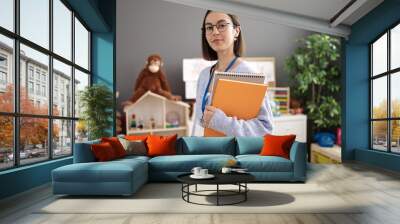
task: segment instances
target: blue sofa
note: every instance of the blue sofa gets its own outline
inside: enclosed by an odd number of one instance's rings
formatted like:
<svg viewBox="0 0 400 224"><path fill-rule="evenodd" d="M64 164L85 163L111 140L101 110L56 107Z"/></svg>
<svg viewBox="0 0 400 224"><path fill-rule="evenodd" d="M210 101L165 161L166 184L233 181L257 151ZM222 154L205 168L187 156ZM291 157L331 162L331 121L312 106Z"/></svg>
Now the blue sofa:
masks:
<svg viewBox="0 0 400 224"><path fill-rule="evenodd" d="M128 156L121 159L105 162L96 162L89 145L100 142L96 141L75 144L74 163L56 169L52 171L53 194L84 195L129 195L133 194L148 181L158 182L163 181L175 181L178 175L189 172L194 167L199 166L208 169L212 172L217 172L231 159L236 159L242 168L247 168L249 172L255 176L257 182L271 182L281 181L290 182L306 182L306 152L305 143L295 142L292 146L289 159L273 156L258 156L263 145L263 137L183 137L178 139L176 145L177 155L152 157L140 156Z"/></svg>

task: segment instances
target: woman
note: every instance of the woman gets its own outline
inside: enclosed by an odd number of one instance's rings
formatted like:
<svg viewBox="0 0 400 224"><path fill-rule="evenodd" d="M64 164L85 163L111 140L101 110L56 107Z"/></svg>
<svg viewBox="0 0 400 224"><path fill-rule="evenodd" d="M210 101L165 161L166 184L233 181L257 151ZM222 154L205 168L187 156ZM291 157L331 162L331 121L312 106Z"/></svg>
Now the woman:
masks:
<svg viewBox="0 0 400 224"><path fill-rule="evenodd" d="M244 45L239 22L236 16L224 13L212 11L208 10L204 18L202 28L202 44L203 58L207 60L217 60L216 65L205 68L200 74L197 86L196 105L195 117L192 134L204 132L202 130L198 131L195 129L207 127L221 132L228 136L263 136L268 133L272 133L272 113L267 95L264 99L257 117L249 120L241 120L234 117L229 117L220 109L210 106L210 91L209 85L213 72L218 71L245 72L253 72L248 64L239 57L243 55Z"/></svg>

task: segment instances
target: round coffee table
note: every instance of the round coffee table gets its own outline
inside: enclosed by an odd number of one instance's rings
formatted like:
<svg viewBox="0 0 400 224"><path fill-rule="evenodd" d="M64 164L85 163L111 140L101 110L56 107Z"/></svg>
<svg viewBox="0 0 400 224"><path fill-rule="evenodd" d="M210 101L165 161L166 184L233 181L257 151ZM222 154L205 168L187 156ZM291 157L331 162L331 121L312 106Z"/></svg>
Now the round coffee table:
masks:
<svg viewBox="0 0 400 224"><path fill-rule="evenodd" d="M190 203L202 205L216 205L214 204L207 204L197 203L190 200L190 196L216 197L216 204L217 206L238 204L247 200L247 193L249 190L246 184L255 180L255 178L253 175L246 173L231 173L225 174L219 173L213 174L215 177L211 179L194 179L190 177L191 173L187 174L178 175L177 180L182 183L182 189L181 187L182 195L182 199L187 202ZM239 200L229 203L220 203L221 197L229 197L232 196L241 196ZM216 185L216 190L198 190L196 185ZM238 190L228 190L220 189L220 185L234 185L238 186ZM190 191L190 186L195 185L195 191ZM217 194L206 194L204 193L214 192Z"/></svg>

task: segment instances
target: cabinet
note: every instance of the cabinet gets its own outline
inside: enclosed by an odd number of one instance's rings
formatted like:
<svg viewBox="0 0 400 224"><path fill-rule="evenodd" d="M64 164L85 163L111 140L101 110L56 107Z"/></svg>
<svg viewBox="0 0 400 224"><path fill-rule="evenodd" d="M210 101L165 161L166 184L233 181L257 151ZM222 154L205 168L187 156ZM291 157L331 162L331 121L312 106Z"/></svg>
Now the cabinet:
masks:
<svg viewBox="0 0 400 224"><path fill-rule="evenodd" d="M311 146L311 162L314 163L327 163L334 164L341 163L341 147L337 145L335 145L332 147L322 147L320 146L316 143L312 143Z"/></svg>
<svg viewBox="0 0 400 224"><path fill-rule="evenodd" d="M271 134L278 135L282 135L295 134L296 136L296 141L302 142L306 142L307 140L307 116L302 114L298 114L296 115L287 115L277 116L273 118L274 126L273 133Z"/></svg>

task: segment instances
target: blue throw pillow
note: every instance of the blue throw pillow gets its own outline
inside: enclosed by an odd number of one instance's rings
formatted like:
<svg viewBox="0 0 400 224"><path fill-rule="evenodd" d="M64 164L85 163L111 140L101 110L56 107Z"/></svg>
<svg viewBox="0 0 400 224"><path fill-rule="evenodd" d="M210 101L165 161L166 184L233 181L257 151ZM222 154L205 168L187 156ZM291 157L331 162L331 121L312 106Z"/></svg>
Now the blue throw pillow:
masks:
<svg viewBox="0 0 400 224"><path fill-rule="evenodd" d="M236 137L237 145L236 153L237 155L252 154L259 154L263 146L264 142L264 139L261 135L261 137Z"/></svg>
<svg viewBox="0 0 400 224"><path fill-rule="evenodd" d="M181 148L181 153L184 154L194 155L199 154L219 154L234 155L235 151L235 144L234 137L182 137Z"/></svg>

